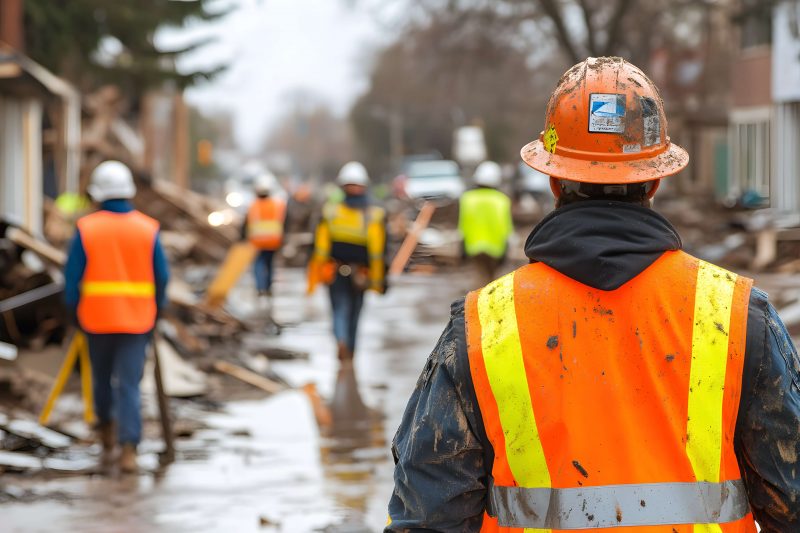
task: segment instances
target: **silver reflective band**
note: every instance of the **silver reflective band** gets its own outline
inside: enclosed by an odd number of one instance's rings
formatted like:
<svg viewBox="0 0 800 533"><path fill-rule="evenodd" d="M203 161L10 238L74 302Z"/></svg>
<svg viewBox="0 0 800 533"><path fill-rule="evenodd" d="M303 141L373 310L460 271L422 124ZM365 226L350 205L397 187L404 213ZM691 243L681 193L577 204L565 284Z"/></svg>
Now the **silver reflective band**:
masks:
<svg viewBox="0 0 800 533"><path fill-rule="evenodd" d="M750 511L743 481L741 479L720 483L697 482L615 485L561 489L556 488L490 487L490 514L498 518L499 525L509 527L565 530L633 526L722 523L740 520Z"/></svg>

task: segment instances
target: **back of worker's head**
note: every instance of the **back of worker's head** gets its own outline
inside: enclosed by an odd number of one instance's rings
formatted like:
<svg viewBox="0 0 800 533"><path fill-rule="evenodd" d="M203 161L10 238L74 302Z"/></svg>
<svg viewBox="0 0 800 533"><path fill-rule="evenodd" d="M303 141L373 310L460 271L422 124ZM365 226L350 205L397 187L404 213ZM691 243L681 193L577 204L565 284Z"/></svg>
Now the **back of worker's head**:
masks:
<svg viewBox="0 0 800 533"><path fill-rule="evenodd" d="M672 143L667 133L667 123L662 100L656 86L640 69L618 57L587 58L568 70L561 78L549 101L544 128L538 139L525 146L521 152L523 160L531 167L551 176L551 186L559 206L590 199L613 200L649 205L660 179L678 173L688 164L689 156L682 148Z"/></svg>
<svg viewBox="0 0 800 533"><path fill-rule="evenodd" d="M345 164L340 170L336 180L338 185L342 187L346 194L356 196L365 194L370 182L366 168L360 162L352 161Z"/></svg>
<svg viewBox="0 0 800 533"><path fill-rule="evenodd" d="M263 198L267 197L275 193L275 190L277 186L277 179L270 171L265 171L258 174L254 179L254 190L257 196Z"/></svg>
<svg viewBox="0 0 800 533"><path fill-rule="evenodd" d="M556 198L556 208L584 201L596 200L624 202L648 207L652 207L652 199L660 185L660 180L651 181L640 183L600 184L580 182L560 179L551 177L550 186L553 193Z"/></svg>
<svg viewBox="0 0 800 533"><path fill-rule="evenodd" d="M92 173L90 185L87 190L91 197L98 202L115 199L130 199L134 197L136 193L136 189L130 169L124 164L118 161L109 160L102 163L96 167Z"/></svg>
<svg viewBox="0 0 800 533"><path fill-rule="evenodd" d="M473 179L476 185L481 187L498 188L502 182L502 169L495 161L484 161L476 169Z"/></svg>

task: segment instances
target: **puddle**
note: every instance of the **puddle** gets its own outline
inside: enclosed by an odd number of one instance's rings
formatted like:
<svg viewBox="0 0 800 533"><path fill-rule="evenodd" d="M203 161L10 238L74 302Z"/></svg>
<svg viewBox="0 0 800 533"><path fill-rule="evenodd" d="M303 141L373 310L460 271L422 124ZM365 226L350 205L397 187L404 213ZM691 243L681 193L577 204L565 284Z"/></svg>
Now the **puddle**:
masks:
<svg viewBox="0 0 800 533"><path fill-rule="evenodd" d="M445 276L408 277L396 281L386 298L368 297L362 321L356 359L353 367L339 368L330 332L327 293L322 289L309 299L302 297L305 283L302 270L279 270L276 287L275 320L284 325L282 334L273 340L276 347L307 353L308 359L271 361L270 367L295 387L314 382L330 410L330 424L320 428L305 394L292 390L267 399L227 402L219 412L189 410L205 426L187 439L177 440L177 462L162 472L157 470L156 443L144 443L142 463L147 472L132 478L114 479L98 476L31 480L20 477L2 481L26 497L2 501L3 531L22 532L78 531L95 532L194 532L217 531L361 533L380 530L386 519L386 508L393 483L390 443L415 382L448 317L450 303L460 292L449 288ZM256 311L246 282L232 296L248 314Z"/></svg>

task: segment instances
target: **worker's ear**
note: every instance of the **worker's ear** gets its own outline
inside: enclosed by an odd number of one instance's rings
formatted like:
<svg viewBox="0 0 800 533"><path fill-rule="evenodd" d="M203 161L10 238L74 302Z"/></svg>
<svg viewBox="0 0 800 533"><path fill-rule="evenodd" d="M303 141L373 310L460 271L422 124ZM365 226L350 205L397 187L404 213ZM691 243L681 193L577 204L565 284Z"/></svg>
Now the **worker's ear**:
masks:
<svg viewBox="0 0 800 533"><path fill-rule="evenodd" d="M561 192L560 183L558 179L554 177L550 177L550 187L551 191L556 199L559 199L561 196Z"/></svg>
<svg viewBox="0 0 800 533"><path fill-rule="evenodd" d="M661 181L660 179L654 181L653 186L651 189L647 194L647 199L650 200L653 198L660 185Z"/></svg>

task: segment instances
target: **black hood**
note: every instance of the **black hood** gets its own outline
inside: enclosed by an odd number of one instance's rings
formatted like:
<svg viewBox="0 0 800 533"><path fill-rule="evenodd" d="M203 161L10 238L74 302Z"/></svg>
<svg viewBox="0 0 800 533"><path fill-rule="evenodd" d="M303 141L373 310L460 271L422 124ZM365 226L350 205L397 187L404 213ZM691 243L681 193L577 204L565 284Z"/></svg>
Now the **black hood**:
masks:
<svg viewBox="0 0 800 533"><path fill-rule="evenodd" d="M557 209L544 218L534 229L526 241L525 252L532 262L541 262L577 281L594 288L608 291L618 288L645 270L666 251L681 249L682 245L679 235L666 219L651 209L624 202L599 200L578 202Z"/></svg>

